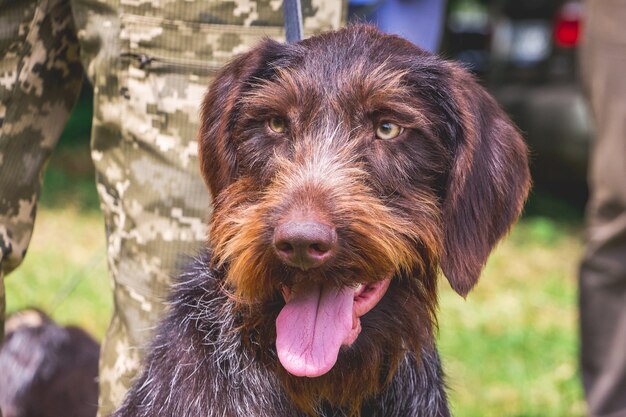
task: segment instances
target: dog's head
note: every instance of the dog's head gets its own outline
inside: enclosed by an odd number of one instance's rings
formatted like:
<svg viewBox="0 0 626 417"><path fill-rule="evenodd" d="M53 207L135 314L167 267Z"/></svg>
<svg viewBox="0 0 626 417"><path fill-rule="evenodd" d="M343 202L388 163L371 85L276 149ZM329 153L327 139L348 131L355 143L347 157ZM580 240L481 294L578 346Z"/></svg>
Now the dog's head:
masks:
<svg viewBox="0 0 626 417"><path fill-rule="evenodd" d="M380 369L394 370L386 352L398 351L431 341L436 303L436 277L439 267L459 294L465 296L476 283L490 251L519 215L530 184L526 148L516 128L493 100L464 69L425 52L399 37L384 35L372 27L360 25L286 45L267 40L229 64L217 76L203 103L199 138L201 169L215 200L211 239L216 265L226 267L226 283L244 304L273 306L269 315L276 324L274 338L281 363L290 374L322 380L331 369L334 378L347 373L341 362L379 366L370 377L371 390L381 381Z"/></svg>

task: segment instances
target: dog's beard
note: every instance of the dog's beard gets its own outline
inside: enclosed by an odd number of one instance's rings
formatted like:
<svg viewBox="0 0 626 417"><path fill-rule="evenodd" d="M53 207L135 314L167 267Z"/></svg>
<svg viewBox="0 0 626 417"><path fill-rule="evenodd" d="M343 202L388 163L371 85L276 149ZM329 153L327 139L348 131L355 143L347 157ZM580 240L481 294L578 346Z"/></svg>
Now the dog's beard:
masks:
<svg viewBox="0 0 626 417"><path fill-rule="evenodd" d="M347 415L357 415L364 400L380 392L394 374L399 362L408 350L419 354L420 345L431 339L436 295L435 282L424 282L435 277L441 237L432 231L439 231L436 205L416 204L412 207L421 207L421 213L411 213L410 218L421 220L410 222L400 215L400 210L390 208L359 185L351 185L347 191L339 196L341 211L331 217L341 239L341 248L333 259L322 267L304 271L284 265L274 254L272 248L272 219L280 216L280 200L285 198L281 188L262 194L247 191L257 189L248 183L253 180L241 178L216 203L211 237L216 266L224 269L226 280L225 285L233 294L241 309L244 340L253 351L275 370L288 396L301 409L312 415L325 403L345 408ZM306 296L326 290L339 294L343 289L380 282L391 277L391 283L387 292L373 309L362 317L360 335L348 346L343 346L339 336L333 346L339 350L335 358L324 364L325 369L317 368L312 378L294 375L281 364L276 353L277 331L277 318L286 305L282 290L285 286L293 292L300 284L314 288ZM433 196L414 194L412 198L431 201ZM326 312L337 312L334 307Z"/></svg>
<svg viewBox="0 0 626 417"><path fill-rule="evenodd" d="M358 416L364 402L382 391L385 385L392 379L399 364L406 353L412 351L417 357L424 343L431 343L434 325L434 312L436 304L435 282L418 281L414 278L395 277L391 282L386 294L373 310L363 316L361 333L352 345L342 347L335 364L326 374L313 378L294 376L281 365L275 352L274 345L276 338L275 318L284 305L281 294L276 294L273 300L256 307L248 306L244 321L244 339L253 342L248 345L266 364L274 369L289 398L302 410L311 415L318 415L319 409L326 404L341 407L347 415Z"/></svg>

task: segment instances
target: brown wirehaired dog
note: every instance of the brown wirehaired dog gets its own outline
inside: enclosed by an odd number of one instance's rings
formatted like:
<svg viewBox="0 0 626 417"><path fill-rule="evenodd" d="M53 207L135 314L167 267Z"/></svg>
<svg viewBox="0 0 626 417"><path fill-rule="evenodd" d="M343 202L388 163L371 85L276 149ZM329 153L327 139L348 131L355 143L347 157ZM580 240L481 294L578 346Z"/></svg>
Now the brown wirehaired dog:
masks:
<svg viewBox="0 0 626 417"><path fill-rule="evenodd" d="M97 382L98 370L99 344L82 329L72 326L61 327L42 311L35 309L25 309L11 315L5 323L5 339L0 348L0 408L3 417L95 417L97 412L98 386Z"/></svg>
<svg viewBox="0 0 626 417"><path fill-rule="evenodd" d="M392 417L449 415L435 340L438 271L440 267L454 289L464 297L476 283L490 251L519 215L529 187L527 150L516 128L493 100L461 67L428 54L406 41L362 24L288 45L267 40L226 66L216 77L202 106L199 142L202 172L215 198L209 252L193 264L173 290L170 312L159 328L142 372L116 416L367 416Z"/></svg>

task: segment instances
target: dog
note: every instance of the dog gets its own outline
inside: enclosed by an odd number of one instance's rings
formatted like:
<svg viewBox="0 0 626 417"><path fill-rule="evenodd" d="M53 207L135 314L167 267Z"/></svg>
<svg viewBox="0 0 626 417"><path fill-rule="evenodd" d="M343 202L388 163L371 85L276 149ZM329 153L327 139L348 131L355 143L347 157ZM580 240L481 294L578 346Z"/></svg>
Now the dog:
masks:
<svg viewBox="0 0 626 417"><path fill-rule="evenodd" d="M169 300L169 311L159 327L140 374L114 417L181 416L376 416L380 417L449 416L441 365L435 346L438 272L442 271L455 291L465 297L476 283L491 250L519 216L530 185L526 147L517 129L488 93L459 65L439 59L399 37L384 34L369 25L357 25L287 45L267 39L223 68L212 83L202 105L199 138L200 169L215 200L208 248L180 277Z"/></svg>
<svg viewBox="0 0 626 417"><path fill-rule="evenodd" d="M98 371L99 344L80 328L71 326L62 327L53 322L45 313L36 309L26 309L11 315L5 323L6 337L0 352L0 408L4 417L94 417L97 411L98 389L97 379Z"/></svg>

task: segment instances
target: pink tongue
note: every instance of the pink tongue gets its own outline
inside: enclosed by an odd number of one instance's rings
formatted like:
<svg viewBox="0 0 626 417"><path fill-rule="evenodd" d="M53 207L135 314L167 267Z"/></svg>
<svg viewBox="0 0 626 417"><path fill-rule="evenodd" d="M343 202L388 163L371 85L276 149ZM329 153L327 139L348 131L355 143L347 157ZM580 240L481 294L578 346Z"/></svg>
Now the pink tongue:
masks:
<svg viewBox="0 0 626 417"><path fill-rule="evenodd" d="M280 362L287 371L296 376L316 377L325 374L334 366L341 346L351 332L353 321L354 288L336 288L311 284L306 284L292 290L289 300L276 319L277 338L276 343L277 351Z"/></svg>

